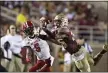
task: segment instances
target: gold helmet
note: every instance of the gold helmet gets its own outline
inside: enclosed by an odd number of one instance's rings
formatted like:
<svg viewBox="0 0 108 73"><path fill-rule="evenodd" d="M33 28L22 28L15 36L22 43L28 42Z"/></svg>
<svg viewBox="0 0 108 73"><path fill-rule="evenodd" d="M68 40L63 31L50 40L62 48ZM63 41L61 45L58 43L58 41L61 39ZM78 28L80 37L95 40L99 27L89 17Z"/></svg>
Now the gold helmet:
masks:
<svg viewBox="0 0 108 73"><path fill-rule="evenodd" d="M59 14L55 16L54 20L62 20L64 18L64 14Z"/></svg>
<svg viewBox="0 0 108 73"><path fill-rule="evenodd" d="M64 25L68 25L68 18L63 14L59 14L55 16L54 21L60 21L59 25L64 26Z"/></svg>

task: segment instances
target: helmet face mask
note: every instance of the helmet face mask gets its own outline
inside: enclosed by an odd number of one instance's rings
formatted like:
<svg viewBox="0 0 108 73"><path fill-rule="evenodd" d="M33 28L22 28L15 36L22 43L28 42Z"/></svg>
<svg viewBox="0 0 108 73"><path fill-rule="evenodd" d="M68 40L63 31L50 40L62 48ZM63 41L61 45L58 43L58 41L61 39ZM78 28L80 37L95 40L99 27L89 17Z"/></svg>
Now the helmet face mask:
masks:
<svg viewBox="0 0 108 73"><path fill-rule="evenodd" d="M55 16L54 20L54 24L60 27L66 25L68 25L68 19L64 14L60 14L56 16Z"/></svg>
<svg viewBox="0 0 108 73"><path fill-rule="evenodd" d="M25 28L24 32L26 35L31 36L33 35L33 27L30 27L26 29Z"/></svg>
<svg viewBox="0 0 108 73"><path fill-rule="evenodd" d="M62 22L62 17L60 15L56 15L58 16L55 16L54 20L54 24L58 26L59 28L61 26Z"/></svg>
<svg viewBox="0 0 108 73"><path fill-rule="evenodd" d="M62 21L60 20L54 20L54 24L58 26L59 27L61 25Z"/></svg>
<svg viewBox="0 0 108 73"><path fill-rule="evenodd" d="M26 34L24 35L31 36L34 34L34 27L31 21L27 21L23 26L23 32Z"/></svg>
<svg viewBox="0 0 108 73"><path fill-rule="evenodd" d="M65 25L68 26L68 22L69 24L68 19L65 15L65 17L63 19L62 25L65 26Z"/></svg>

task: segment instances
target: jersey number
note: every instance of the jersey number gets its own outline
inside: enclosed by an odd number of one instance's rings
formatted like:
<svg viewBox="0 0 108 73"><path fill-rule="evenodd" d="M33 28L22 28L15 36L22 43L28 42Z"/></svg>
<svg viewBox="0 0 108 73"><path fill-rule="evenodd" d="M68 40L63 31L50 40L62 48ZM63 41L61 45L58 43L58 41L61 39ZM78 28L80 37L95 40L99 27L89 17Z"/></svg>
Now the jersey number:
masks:
<svg viewBox="0 0 108 73"><path fill-rule="evenodd" d="M35 42L34 47L37 52L40 52L41 50L38 43Z"/></svg>

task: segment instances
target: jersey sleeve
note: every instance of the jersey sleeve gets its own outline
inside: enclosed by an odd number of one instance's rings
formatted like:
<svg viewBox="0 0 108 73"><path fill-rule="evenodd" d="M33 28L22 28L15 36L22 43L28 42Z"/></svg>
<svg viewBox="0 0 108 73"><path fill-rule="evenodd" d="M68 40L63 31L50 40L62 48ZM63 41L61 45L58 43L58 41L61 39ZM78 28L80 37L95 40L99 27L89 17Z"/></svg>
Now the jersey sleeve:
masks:
<svg viewBox="0 0 108 73"><path fill-rule="evenodd" d="M47 29L43 28L43 29L47 34L50 38L55 39L55 35Z"/></svg>

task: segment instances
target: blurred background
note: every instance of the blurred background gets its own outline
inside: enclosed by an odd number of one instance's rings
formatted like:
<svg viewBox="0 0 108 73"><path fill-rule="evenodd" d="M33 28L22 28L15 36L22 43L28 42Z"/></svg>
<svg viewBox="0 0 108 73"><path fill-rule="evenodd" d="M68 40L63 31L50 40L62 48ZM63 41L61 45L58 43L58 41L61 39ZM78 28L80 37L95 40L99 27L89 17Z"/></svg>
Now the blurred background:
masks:
<svg viewBox="0 0 108 73"><path fill-rule="evenodd" d="M107 27L108 23L108 8L107 2L69 2L63 1L51 2L47 2L29 1L19 1L15 0L17 1L4 1L0 2L1 7L0 8L0 16L1 14L0 27L1 33L0 37L4 36L7 32L7 30L10 24L18 24L16 23L25 21L24 19L28 19L33 21L35 25L39 25L40 24L39 20L42 16L46 16L51 20L53 20L56 15L60 13L65 13L69 20L69 25L71 28L71 29L76 36L83 35L84 37L87 41L92 47L93 51L94 54L98 53L102 48L102 45L106 43L107 43L108 39L108 31ZM106 53L102 58L98 65L93 67L92 66L92 71L96 72L98 71L103 72L107 72L108 70L108 53ZM55 62L53 67L52 70L55 71L60 71L62 72L63 70L62 65L61 67L59 63L59 59L62 60L64 59L64 55L57 49L55 49L52 51L54 54L54 56L58 61ZM23 19L22 20L18 20L17 16L18 17L20 15L23 10L20 8L25 7L25 15L20 17L19 19Z"/></svg>

